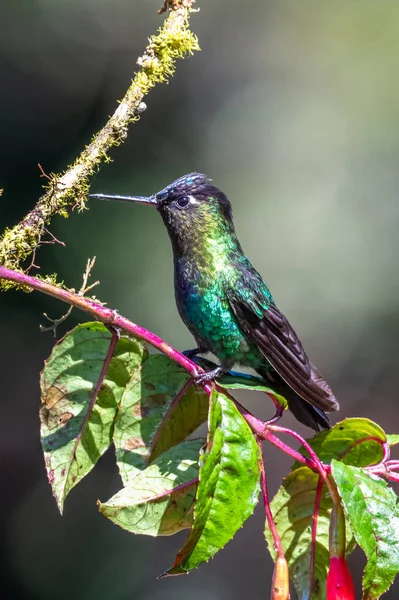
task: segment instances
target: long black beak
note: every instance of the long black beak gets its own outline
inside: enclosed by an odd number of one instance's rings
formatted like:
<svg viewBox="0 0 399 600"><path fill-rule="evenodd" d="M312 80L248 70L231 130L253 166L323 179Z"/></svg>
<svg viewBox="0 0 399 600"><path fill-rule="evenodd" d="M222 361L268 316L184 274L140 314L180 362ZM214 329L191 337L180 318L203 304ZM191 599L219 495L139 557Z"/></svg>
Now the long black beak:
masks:
<svg viewBox="0 0 399 600"><path fill-rule="evenodd" d="M113 201L133 202L142 204L153 205L157 205L157 200L155 195L150 196L146 197L138 196L127 196L117 195L95 194L89 194L89 197L102 200Z"/></svg>

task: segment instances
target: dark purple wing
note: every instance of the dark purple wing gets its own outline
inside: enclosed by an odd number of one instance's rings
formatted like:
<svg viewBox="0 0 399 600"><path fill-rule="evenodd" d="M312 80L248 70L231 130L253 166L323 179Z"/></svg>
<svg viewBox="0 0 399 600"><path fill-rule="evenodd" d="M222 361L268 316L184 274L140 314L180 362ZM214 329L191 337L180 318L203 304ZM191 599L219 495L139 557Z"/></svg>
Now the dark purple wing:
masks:
<svg viewBox="0 0 399 600"><path fill-rule="evenodd" d="M284 381L302 398L311 404L323 410L330 411L335 411L339 409L339 405L326 381L310 362L298 337L285 316L281 313L272 300L265 303L265 299L257 297L256 292L249 298L248 294L242 294L239 286L236 290L230 289L226 291L231 307L243 332L254 342L260 351Z"/></svg>

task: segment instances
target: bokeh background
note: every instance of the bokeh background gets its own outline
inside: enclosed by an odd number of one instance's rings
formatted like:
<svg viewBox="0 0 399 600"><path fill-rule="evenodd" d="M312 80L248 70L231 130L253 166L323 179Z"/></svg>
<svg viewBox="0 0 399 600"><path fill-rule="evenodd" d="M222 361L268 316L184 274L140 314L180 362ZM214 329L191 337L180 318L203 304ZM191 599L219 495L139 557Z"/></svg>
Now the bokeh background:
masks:
<svg viewBox="0 0 399 600"><path fill-rule="evenodd" d="M281 309L288 315L313 359L330 382L341 403L339 418L358 415L375 419L390 432L399 432L398 390L399 277L398 273L399 227L399 3L370 0L278 0L216 0L198 3L201 11L191 19L203 50L180 64L170 85L157 87L146 100L148 108L124 145L112 153L114 163L103 168L93 182L92 190L112 193L151 194L182 174L195 170L209 174L233 202L237 230L246 252L266 278ZM39 333L44 311L58 317L65 307L40 295L11 292L0 296L0 432L1 598L13 599L180 600L237 600L243 597L268 598L272 566L262 539L263 512L260 507L235 538L211 563L187 577L158 581L155 577L169 566L185 535L155 540L132 537L98 515L95 502L109 498L120 486L112 454L108 453L89 477L73 491L60 518L46 480L39 440L39 373L54 341L51 334ZM137 57L163 18L155 14L161 0L2 0L0 7L0 186L5 190L0 202L0 230L19 221L42 192L37 162L48 172L63 170L115 108L131 79ZM157 213L143 207L93 202L85 213L53 221L52 230L67 246L45 246L36 257L42 273L56 271L68 285L78 287L88 257L98 256L93 277L102 280L97 296L181 349L193 346L191 337L178 318L173 297L172 265L169 241ZM289 460L268 448L272 492L289 469ZM265 419L273 410L263 397L243 398ZM350 561L359 587L363 561L360 551ZM85 316L75 312L66 324L68 329ZM385 597L398 598L399 581ZM293 426L290 414L283 421Z"/></svg>

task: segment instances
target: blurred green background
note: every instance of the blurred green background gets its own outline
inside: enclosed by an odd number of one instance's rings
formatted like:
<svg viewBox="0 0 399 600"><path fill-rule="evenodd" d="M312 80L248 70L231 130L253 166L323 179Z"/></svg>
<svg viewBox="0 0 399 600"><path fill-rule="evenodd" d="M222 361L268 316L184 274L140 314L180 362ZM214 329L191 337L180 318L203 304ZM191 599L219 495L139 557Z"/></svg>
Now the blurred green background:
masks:
<svg viewBox="0 0 399 600"><path fill-rule="evenodd" d="M391 1L249 0L199 1L200 12L191 19L203 51L178 65L176 76L168 86L159 86L146 100L148 108L124 145L112 153L114 163L103 168L93 182L92 191L127 194L151 194L187 171L207 172L232 200L236 226L245 251L269 283L276 300L299 333L311 358L328 378L342 406L338 418L359 415L375 419L390 432L399 432L397 400L399 310L398 237L399 215L399 3ZM68 499L64 517L60 518L47 483L39 441L39 373L54 341L51 334L39 334L43 311L59 317L65 307L40 295L11 292L0 296L1 415L0 430L1 597L30 599L145 600L238 600L245 596L258 600L268 598L272 566L262 539L263 513L261 507L221 554L189 577L158 581L154 578L169 566L185 535L156 540L134 537L115 527L97 513L95 499L106 500L121 487L111 452ZM115 108L130 81L137 58L162 19L156 13L161 0L2 0L0 7L0 123L1 141L0 186L5 190L0 202L0 230L20 220L42 192L37 162L48 172L63 170ZM53 221L52 230L67 246L46 246L36 254L41 273L56 271L68 285L78 287L88 257L98 256L93 278L102 280L95 293L108 304L182 349L192 347L192 339L177 315L173 295L172 266L170 244L157 213L143 207L93 202L85 213ZM273 492L291 463L272 449L266 449ZM270 403L254 396L244 399L263 419L272 414ZM359 587L363 558L357 552L350 561ZM61 334L85 316L74 312ZM385 598L398 598L399 581ZM291 415L285 415L284 424L293 425ZM311 432L295 425L302 434Z"/></svg>

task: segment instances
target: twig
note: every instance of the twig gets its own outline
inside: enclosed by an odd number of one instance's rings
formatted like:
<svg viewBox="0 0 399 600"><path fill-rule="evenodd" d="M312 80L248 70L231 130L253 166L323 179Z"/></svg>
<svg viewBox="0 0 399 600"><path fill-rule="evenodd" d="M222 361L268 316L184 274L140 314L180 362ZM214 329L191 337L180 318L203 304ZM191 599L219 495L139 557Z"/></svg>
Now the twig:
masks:
<svg viewBox="0 0 399 600"><path fill-rule="evenodd" d="M45 227L43 227L43 231L47 233L49 235L51 239L47 241L45 240L44 242L42 239L40 243L41 245L46 244L53 244L57 243L62 246L64 247L66 246L65 242L62 241L55 237L53 233L52 233Z"/></svg>
<svg viewBox="0 0 399 600"><path fill-rule="evenodd" d="M101 282L97 281L90 285L88 285L88 280L90 276L95 263L96 257L91 258L93 259L88 259L86 266L86 269L83 275L83 282L81 287L77 294L80 296L85 296L85 294L96 286ZM47 327L40 325L40 331L43 332L49 331L53 331L55 338L56 334L57 327L69 317L74 307L71 305L65 314L58 319L54 319L50 317L45 313L43 313L46 318L53 324Z"/></svg>
<svg viewBox="0 0 399 600"><path fill-rule="evenodd" d="M56 335L58 326L68 318L72 312L74 306L70 306L66 312L61 317L54 319L48 316L47 313L43 313L43 315L47 320L51 322L51 325L47 326L44 326L40 324L39 327L41 332L53 331L54 337L56 339Z"/></svg>
<svg viewBox="0 0 399 600"><path fill-rule="evenodd" d="M54 174L48 175L44 170L41 164L39 163L38 162L38 167L39 169L41 174L40 175L41 178L44 178L51 182L53 177L54 177Z"/></svg>
<svg viewBox="0 0 399 600"><path fill-rule="evenodd" d="M34 248L31 256L31 260L29 265L24 271L25 273L29 273L29 271L33 268L39 269L40 267L37 265L35 263L37 249L41 243L40 239L40 235L38 239L38 244L36 248Z"/></svg>

